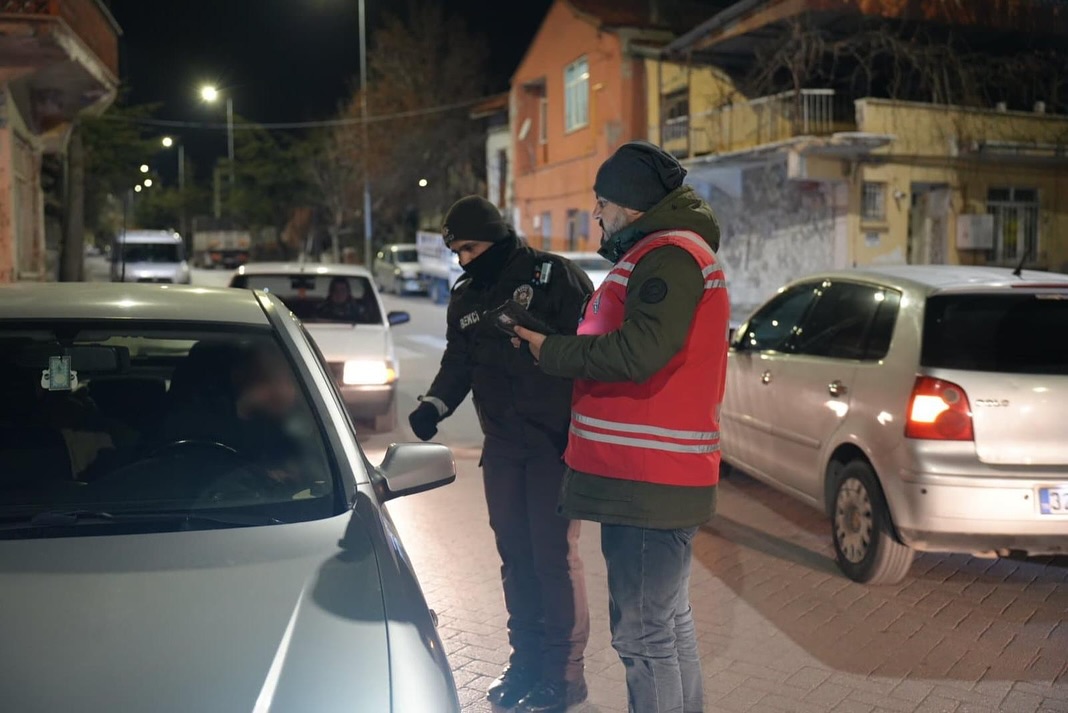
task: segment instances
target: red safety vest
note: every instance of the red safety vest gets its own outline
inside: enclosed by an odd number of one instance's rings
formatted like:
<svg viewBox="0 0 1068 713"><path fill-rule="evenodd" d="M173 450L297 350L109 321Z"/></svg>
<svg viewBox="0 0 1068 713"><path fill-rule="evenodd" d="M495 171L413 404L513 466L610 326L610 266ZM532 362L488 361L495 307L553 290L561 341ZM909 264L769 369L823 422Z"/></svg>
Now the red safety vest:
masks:
<svg viewBox="0 0 1068 713"><path fill-rule="evenodd" d="M564 459L576 471L612 478L681 486L709 486L719 483L719 410L725 386L730 309L724 274L710 245L698 235L687 231L663 231L649 235L624 255L591 298L577 333L581 335L606 335L622 327L628 282L635 265L652 250L667 246L683 247L697 262L706 282L684 346L669 363L644 383L575 380L569 444Z"/></svg>

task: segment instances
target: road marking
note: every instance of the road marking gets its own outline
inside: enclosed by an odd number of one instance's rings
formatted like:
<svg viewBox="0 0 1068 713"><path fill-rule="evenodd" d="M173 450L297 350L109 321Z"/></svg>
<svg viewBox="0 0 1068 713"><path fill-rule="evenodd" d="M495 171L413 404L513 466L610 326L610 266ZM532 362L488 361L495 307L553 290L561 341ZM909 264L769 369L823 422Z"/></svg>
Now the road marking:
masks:
<svg viewBox="0 0 1068 713"><path fill-rule="evenodd" d="M434 348L437 351L444 351L447 345L446 339L430 335L406 335L404 338L408 341Z"/></svg>

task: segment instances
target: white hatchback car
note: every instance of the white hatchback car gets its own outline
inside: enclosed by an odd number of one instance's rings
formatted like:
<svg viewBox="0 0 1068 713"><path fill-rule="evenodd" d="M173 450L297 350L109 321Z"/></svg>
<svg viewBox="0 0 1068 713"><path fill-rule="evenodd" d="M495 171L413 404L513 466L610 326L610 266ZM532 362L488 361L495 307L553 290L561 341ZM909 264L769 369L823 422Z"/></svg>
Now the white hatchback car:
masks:
<svg viewBox="0 0 1068 713"><path fill-rule="evenodd" d="M235 271L229 286L265 291L276 295L305 325L324 355L353 419L369 421L377 432L391 431L397 425L396 404L399 369L390 327L410 321L408 312L386 312L369 271L360 266L310 263L249 263ZM349 301L339 310L329 309L330 292L339 282L347 287Z"/></svg>
<svg viewBox="0 0 1068 713"><path fill-rule="evenodd" d="M991 557L1016 552L1032 555L1068 553L1068 337L1068 275L992 268L948 266L907 266L818 274L789 283L735 332L729 353L727 390L721 416L723 456L730 464L830 514L837 561L848 577L861 582L892 583L905 578L915 551L964 551Z"/></svg>

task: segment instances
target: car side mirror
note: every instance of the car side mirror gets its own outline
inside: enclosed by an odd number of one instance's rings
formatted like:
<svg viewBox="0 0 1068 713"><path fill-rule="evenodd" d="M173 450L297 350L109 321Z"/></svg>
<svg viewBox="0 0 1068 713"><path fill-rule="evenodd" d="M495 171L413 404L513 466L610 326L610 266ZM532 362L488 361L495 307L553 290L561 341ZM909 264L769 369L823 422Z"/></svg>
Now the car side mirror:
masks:
<svg viewBox="0 0 1068 713"><path fill-rule="evenodd" d="M390 326L394 326L410 322L411 318L409 312L399 311L388 312L387 319Z"/></svg>
<svg viewBox="0 0 1068 713"><path fill-rule="evenodd" d="M449 448L443 445L431 443L417 443L413 444L394 444L389 447L378 469L384 480L383 500L389 500L434 489L452 483L456 478L455 462Z"/></svg>

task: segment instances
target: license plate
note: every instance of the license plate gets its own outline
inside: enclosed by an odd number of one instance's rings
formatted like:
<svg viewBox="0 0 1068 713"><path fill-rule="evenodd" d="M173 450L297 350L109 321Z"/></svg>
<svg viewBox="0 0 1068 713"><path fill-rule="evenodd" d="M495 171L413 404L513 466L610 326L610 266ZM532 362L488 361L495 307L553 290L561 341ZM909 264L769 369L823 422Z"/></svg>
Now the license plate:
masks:
<svg viewBox="0 0 1068 713"><path fill-rule="evenodd" d="M1039 488L1038 493L1039 497L1040 513L1044 515L1068 515L1068 487L1053 488L1052 486L1045 488Z"/></svg>

